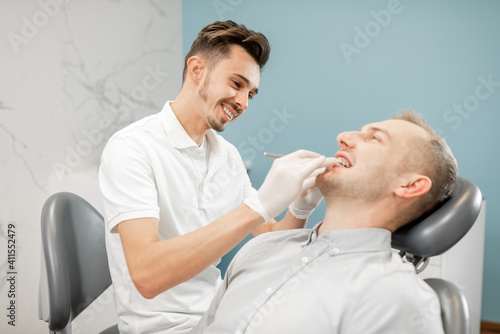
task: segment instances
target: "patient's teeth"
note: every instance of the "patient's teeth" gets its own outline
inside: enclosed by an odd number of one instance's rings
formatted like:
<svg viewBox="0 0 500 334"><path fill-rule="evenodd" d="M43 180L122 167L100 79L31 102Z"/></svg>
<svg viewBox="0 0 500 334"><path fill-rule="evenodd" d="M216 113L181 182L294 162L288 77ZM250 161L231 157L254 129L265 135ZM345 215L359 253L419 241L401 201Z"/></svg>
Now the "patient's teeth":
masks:
<svg viewBox="0 0 500 334"><path fill-rule="evenodd" d="M346 160L342 158L337 158L338 163L342 166L348 168L352 167L351 166L350 163Z"/></svg>

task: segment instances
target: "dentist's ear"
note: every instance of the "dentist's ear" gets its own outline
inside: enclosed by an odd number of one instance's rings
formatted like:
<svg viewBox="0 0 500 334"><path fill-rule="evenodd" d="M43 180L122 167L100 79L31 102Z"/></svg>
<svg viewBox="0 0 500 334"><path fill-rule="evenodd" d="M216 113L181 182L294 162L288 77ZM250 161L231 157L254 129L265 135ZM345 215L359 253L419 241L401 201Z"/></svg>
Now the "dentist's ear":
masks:
<svg viewBox="0 0 500 334"><path fill-rule="evenodd" d="M187 64L187 76L189 76L192 81L196 83L200 83L203 76L203 73L206 66L206 61L202 58L198 56L193 56L188 59Z"/></svg>
<svg viewBox="0 0 500 334"><path fill-rule="evenodd" d="M431 190L432 182L430 178L423 175L415 174L405 179L405 181L400 183L400 184L394 191L395 195L399 197L409 199L424 195Z"/></svg>

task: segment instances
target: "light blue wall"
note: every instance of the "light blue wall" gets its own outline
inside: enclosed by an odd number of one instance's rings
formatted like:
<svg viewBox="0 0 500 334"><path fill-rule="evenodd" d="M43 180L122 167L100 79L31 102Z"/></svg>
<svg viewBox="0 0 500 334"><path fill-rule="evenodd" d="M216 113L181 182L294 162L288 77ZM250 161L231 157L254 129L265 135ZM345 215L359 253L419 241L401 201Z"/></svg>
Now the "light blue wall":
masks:
<svg viewBox="0 0 500 334"><path fill-rule="evenodd" d="M420 111L428 121L446 137L459 163L459 174L474 181L487 199L487 215L482 319L500 322L500 267L498 259L500 252L500 167L500 1L461 1L403 0L399 2L384 0L356 1L224 0L206 1L184 0L183 5L183 37L185 54L200 28L215 20L232 19L266 35L272 44L271 58L263 71L259 93L243 117L227 128L223 135L239 148L244 160L252 160L251 179L256 187L260 186L271 164L271 160L262 156L263 151L286 153L302 148L332 155L337 149L336 136L340 131L357 129L364 124L389 118L392 113L407 107ZM392 8L391 20L378 24L373 13ZM367 27L372 36L368 44L356 33L357 28L364 31ZM340 49L342 45L348 48L348 44L359 49L347 58ZM322 217L325 209L322 205L310 220L316 224ZM487 87L481 82L489 79L495 83ZM461 114L453 105L463 105Z"/></svg>

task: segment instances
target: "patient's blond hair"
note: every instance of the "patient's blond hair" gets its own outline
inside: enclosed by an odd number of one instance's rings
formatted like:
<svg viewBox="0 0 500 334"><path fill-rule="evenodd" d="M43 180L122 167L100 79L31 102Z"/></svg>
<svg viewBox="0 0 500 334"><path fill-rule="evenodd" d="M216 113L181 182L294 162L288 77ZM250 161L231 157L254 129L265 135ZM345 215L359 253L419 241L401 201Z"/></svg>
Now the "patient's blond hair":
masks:
<svg viewBox="0 0 500 334"><path fill-rule="evenodd" d="M432 186L429 192L421 197L421 198L408 214L409 221L416 219L424 213L430 210L450 196L454 188L457 178L457 162L445 140L433 130L431 126L423 119L422 115L411 110L403 110L393 115L393 119L405 120L421 127L430 134L430 138L425 140L414 139L412 143L414 146L408 158L412 171L420 173L429 177L432 182Z"/></svg>

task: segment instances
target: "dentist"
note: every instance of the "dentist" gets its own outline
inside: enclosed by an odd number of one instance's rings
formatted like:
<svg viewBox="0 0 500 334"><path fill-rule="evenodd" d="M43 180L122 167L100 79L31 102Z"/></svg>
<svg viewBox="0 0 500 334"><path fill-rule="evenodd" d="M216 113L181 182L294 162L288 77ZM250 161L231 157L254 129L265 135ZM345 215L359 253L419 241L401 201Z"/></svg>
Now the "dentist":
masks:
<svg viewBox="0 0 500 334"><path fill-rule="evenodd" d="M198 322L208 307L221 281L220 272L216 267L219 259L250 233L256 235L269 231L304 227L308 216L321 199L310 176L333 164L333 160L309 151L298 151L276 160L258 192L252 187L237 149L217 134L247 109L249 100L257 94L260 80L260 71L269 58L270 46L266 37L231 21L212 23L202 29L185 58L182 89L174 101L167 102L161 112L138 121L119 131L110 138L104 150L99 171L99 181L104 203L104 212L106 223L106 242L120 333L188 333ZM291 205L283 221L276 222L273 218Z"/></svg>

